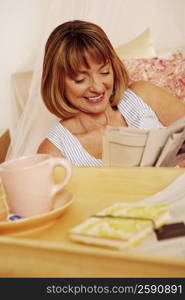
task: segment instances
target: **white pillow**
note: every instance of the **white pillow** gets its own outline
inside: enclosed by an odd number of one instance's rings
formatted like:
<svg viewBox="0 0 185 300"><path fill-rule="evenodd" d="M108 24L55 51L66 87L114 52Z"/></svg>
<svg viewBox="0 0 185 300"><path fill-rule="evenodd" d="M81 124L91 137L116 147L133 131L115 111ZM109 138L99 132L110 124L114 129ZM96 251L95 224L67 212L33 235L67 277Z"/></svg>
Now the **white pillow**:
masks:
<svg viewBox="0 0 185 300"><path fill-rule="evenodd" d="M158 50L157 52L157 56L161 58L169 59L173 59L178 57L185 58L185 46L179 46L177 47L169 48L161 50Z"/></svg>
<svg viewBox="0 0 185 300"><path fill-rule="evenodd" d="M139 58L149 58L154 57L156 56L156 52L154 47L153 45L153 41L150 28L146 28L146 30L141 34L134 39L126 43L115 48L116 52L120 58L120 59Z"/></svg>

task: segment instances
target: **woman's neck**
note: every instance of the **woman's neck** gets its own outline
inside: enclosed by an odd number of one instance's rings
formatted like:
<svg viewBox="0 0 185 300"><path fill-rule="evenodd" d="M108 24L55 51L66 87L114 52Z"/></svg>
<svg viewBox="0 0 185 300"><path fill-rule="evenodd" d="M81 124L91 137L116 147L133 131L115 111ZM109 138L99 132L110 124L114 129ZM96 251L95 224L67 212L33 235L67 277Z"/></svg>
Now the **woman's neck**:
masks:
<svg viewBox="0 0 185 300"><path fill-rule="evenodd" d="M111 107L110 108L103 112L104 113L96 114L89 114L81 112L80 112L75 116L69 119L68 119L61 121L62 125L68 129L71 133L77 136L85 135L96 131L101 131L102 133L105 129L107 125L114 126L112 127L123 126L128 126L127 123L123 117L120 113L119 110L116 110Z"/></svg>
<svg viewBox="0 0 185 300"><path fill-rule="evenodd" d="M123 126L123 124L121 124L121 120L122 118L119 112L120 111L114 110L110 105L104 112L97 114L90 114L81 112L77 115L76 119L77 118L84 132L89 132L98 129L102 129L106 127L107 125L116 126Z"/></svg>

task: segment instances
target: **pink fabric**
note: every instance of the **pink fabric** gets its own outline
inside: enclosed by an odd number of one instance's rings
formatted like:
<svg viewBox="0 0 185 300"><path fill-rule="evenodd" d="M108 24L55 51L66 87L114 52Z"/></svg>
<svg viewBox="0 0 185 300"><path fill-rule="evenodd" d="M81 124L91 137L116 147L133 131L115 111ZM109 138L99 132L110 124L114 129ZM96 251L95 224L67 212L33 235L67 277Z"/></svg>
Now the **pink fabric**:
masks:
<svg viewBox="0 0 185 300"><path fill-rule="evenodd" d="M149 59L126 59L122 60L128 72L130 79L129 85L136 81L140 80L144 80L149 81L165 89L175 95L185 103L185 58L179 57L172 59L163 59L156 57Z"/></svg>

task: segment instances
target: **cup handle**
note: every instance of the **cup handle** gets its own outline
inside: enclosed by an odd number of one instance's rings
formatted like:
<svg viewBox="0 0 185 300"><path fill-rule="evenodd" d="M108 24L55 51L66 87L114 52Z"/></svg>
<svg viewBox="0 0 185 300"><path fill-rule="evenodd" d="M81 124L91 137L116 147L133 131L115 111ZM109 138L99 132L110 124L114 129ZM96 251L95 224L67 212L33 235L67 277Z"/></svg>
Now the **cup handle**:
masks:
<svg viewBox="0 0 185 300"><path fill-rule="evenodd" d="M48 162L50 163L52 172L51 174L53 173L54 169L58 166L60 166L64 168L65 170L65 175L63 181L59 183L55 184L53 184L52 190L52 194L53 196L59 191L68 183L70 179L72 174L72 170L71 165L67 159L60 157L62 158L56 157L52 157Z"/></svg>

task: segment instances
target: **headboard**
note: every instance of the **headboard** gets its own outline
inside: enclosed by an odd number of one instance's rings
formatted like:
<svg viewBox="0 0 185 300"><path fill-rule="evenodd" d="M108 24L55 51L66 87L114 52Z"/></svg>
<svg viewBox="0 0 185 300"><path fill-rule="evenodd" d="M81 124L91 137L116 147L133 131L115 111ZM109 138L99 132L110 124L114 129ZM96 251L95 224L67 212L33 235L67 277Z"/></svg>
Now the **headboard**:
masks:
<svg viewBox="0 0 185 300"><path fill-rule="evenodd" d="M33 71L28 71L26 72L21 72L13 73L11 76L11 81L15 97L16 105L19 116L20 116L28 99L29 96L29 92L31 84L33 73Z"/></svg>

